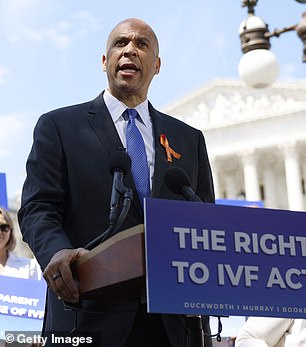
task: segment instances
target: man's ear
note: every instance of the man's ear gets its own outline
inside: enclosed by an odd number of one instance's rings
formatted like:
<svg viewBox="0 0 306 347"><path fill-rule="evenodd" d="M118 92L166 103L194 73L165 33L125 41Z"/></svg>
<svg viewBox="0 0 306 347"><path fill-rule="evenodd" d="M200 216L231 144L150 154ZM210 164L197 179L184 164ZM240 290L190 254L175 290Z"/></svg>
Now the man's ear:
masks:
<svg viewBox="0 0 306 347"><path fill-rule="evenodd" d="M106 57L103 53L102 58L102 66L104 73L106 70Z"/></svg>
<svg viewBox="0 0 306 347"><path fill-rule="evenodd" d="M156 63L155 74L159 74L160 69L161 65L161 61L160 57L156 57Z"/></svg>

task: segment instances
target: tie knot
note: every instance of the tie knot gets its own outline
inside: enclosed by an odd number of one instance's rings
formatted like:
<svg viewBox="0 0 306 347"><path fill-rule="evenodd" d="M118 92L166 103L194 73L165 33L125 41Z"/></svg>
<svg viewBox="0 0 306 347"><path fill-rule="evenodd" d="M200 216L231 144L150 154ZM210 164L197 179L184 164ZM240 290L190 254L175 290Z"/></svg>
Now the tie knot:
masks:
<svg viewBox="0 0 306 347"><path fill-rule="evenodd" d="M135 118L136 118L138 114L136 110L134 109L127 109L127 113L128 113L129 120L135 120Z"/></svg>

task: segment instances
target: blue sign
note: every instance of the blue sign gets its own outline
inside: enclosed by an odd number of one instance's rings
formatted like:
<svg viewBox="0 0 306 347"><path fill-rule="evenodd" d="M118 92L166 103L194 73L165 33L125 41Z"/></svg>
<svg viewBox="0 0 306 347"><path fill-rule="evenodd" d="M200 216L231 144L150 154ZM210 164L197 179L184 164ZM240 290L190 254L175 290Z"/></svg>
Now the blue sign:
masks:
<svg viewBox="0 0 306 347"><path fill-rule="evenodd" d="M219 205L190 202L147 199L145 210L145 227L147 278L147 289L148 311L154 313L196 314L239 316L260 316L306 318L306 304L305 300L306 278L306 213L258 208Z"/></svg>
<svg viewBox="0 0 306 347"><path fill-rule="evenodd" d="M4 338L4 332L7 331L32 331L41 331L44 314L45 304L46 283L43 279L41 281L29 279L23 279L0 275L0 340Z"/></svg>
<svg viewBox="0 0 306 347"><path fill-rule="evenodd" d="M1 206L7 209L8 207L7 191L6 184L6 177L5 173L0 173L0 208Z"/></svg>

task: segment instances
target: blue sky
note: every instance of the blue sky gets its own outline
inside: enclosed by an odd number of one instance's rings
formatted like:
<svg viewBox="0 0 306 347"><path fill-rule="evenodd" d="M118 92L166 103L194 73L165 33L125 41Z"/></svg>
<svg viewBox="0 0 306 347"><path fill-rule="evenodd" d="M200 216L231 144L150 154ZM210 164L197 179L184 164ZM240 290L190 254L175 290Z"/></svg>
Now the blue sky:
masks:
<svg viewBox="0 0 306 347"><path fill-rule="evenodd" d="M241 7L241 0L158 0L154 1L138 0L123 1L87 0L0 0L0 172L6 172L9 198L14 198L16 193L21 189L25 176L25 162L31 145L33 127L41 114L55 108L92 99L106 86L106 77L101 68L101 57L105 50L105 44L109 31L121 20L131 17L138 17L148 22L159 36L162 65L160 74L155 77L148 97L156 107L160 108L216 78L221 77L238 78L237 65L242 55L238 35L239 23L248 16L246 9ZM277 56L281 68L280 79L284 80L305 78L306 65L301 62L302 44L294 31L283 34L281 38L271 38L272 50ZM264 19L269 25L270 30L294 24L300 21L302 12L306 11L306 6L293 0L259 0L256 9L256 14Z"/></svg>

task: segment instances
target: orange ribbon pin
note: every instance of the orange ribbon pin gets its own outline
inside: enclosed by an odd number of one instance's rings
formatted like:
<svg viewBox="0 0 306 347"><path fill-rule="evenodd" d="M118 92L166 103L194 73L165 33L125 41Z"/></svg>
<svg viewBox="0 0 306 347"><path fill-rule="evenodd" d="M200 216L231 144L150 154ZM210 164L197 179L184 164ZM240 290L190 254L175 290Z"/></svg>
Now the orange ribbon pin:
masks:
<svg viewBox="0 0 306 347"><path fill-rule="evenodd" d="M168 162L172 162L172 156L177 159L180 159L182 155L176 152L170 147L167 137L163 134L161 134L160 137L160 141L161 145L165 148Z"/></svg>

